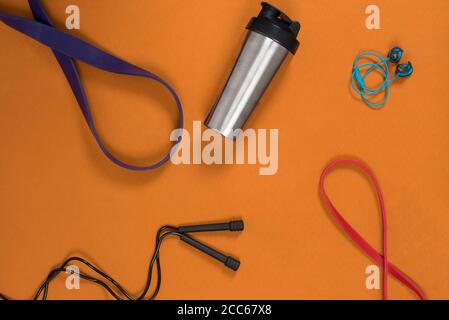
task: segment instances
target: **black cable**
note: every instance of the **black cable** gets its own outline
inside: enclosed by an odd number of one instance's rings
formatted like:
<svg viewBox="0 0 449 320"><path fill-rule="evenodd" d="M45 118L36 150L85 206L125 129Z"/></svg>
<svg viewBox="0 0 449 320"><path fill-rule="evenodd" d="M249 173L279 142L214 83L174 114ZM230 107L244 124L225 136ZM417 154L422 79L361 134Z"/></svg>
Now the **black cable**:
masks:
<svg viewBox="0 0 449 320"><path fill-rule="evenodd" d="M162 279L162 274L160 258L160 251L163 241L170 236L176 236L186 243L208 255L222 262L227 267L235 271L239 268L240 262L213 249L197 241L186 235L186 233L193 232L199 232L222 231L226 230L233 231L242 231L244 227L242 220L226 223L197 225L193 226L175 227L169 225L161 227L157 232L154 252L149 265L147 279L143 291L137 298L133 296L126 290L114 279L105 272L95 266L83 258L77 257L71 257L66 260L58 267L52 270L36 292L33 299L38 300L42 297L42 301L47 299L51 282L64 272L76 275L81 279L91 282L103 287L114 299L121 300L152 300L156 298L160 290ZM102 277L101 279L90 276L81 272L76 272L72 270L68 270L67 266L74 261L78 262L89 268L89 269ZM153 276L153 271L156 263L156 273L157 277L155 287L152 293L147 297L151 287ZM0 293L0 300L8 300L9 298Z"/></svg>
<svg viewBox="0 0 449 320"><path fill-rule="evenodd" d="M170 236L180 236L181 234L177 232L177 228L172 226L164 226L157 232L155 249L151 260L148 272L148 277L142 294L135 298L124 289L119 283L106 273L84 259L79 257L73 257L66 259L61 266L54 269L50 272L46 279L39 288L34 296L34 300L38 300L42 294L42 301L47 299L50 284L61 272L67 272L67 265L73 261L80 262L112 284L112 286L108 285L105 281L99 279L79 272L79 273L72 271L71 274L79 276L82 279L99 285L106 289L111 296L117 300L144 300L151 286L154 265L156 262L157 274L157 281L155 289L148 299L149 300L155 300L160 289L162 273L160 259L160 250L163 240ZM9 300L6 296L0 293L0 300Z"/></svg>
<svg viewBox="0 0 449 320"><path fill-rule="evenodd" d="M149 300L154 300L156 297L160 289L162 278L160 256L159 252L158 252L156 260L157 276L157 281L155 289L153 293L148 299ZM155 253L156 253L159 240L160 240L161 236L162 233L167 230L178 231L178 228L171 226L167 225L160 228L156 236L156 242ZM151 264L150 266L146 286L142 295L140 296L138 300L142 300L145 296L149 289L151 281L151 277L152 271Z"/></svg>
<svg viewBox="0 0 449 320"><path fill-rule="evenodd" d="M108 275L85 260L81 258L77 257L73 257L68 259L59 268L54 270L58 274L61 272L67 272L66 266L72 261L76 261L80 262L84 264L94 271L99 274L110 282L124 295L129 298L131 298L127 291L120 286L118 282ZM48 281L46 281L41 287L39 290L44 290L44 297L46 297L46 293L48 292ZM40 296L40 291L38 291L35 298ZM72 274L76 274L73 271Z"/></svg>

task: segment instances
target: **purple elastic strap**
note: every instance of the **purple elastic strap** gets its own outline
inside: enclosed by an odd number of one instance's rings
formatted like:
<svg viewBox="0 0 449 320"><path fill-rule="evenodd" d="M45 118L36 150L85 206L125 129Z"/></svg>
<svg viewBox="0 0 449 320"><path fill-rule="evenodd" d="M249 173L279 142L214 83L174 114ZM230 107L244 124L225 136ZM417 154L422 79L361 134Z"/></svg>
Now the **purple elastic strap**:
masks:
<svg viewBox="0 0 449 320"><path fill-rule="evenodd" d="M145 70L118 58L78 38L62 32L56 29L39 0L29 0L29 4L35 20L32 20L6 14L0 12L0 20L7 25L12 28L51 48L69 83L82 112L95 139L100 148L103 152L112 162L121 167L129 170L142 171L154 169L167 162L181 141L184 122L182 105L178 96L174 90L163 80L157 76ZM74 60L78 60L90 65L108 72L125 75L145 77L160 83L170 92L176 103L179 113L179 125L178 138L166 156L158 162L148 166L135 166L124 163L113 156L106 148L101 140L97 131L77 67Z"/></svg>

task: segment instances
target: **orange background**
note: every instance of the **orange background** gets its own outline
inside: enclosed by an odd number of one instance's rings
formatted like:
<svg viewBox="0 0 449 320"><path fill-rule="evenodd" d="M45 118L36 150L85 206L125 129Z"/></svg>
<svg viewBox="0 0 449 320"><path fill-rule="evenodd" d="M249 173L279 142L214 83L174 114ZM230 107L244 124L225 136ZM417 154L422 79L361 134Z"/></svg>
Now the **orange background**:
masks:
<svg viewBox="0 0 449 320"><path fill-rule="evenodd" d="M157 171L142 173L129 172L116 167L103 156L90 133L68 85L51 51L2 24L0 28L1 49L0 54L0 290L12 297L29 299L50 269L72 254L79 254L100 266L136 295L143 287L156 230L162 225L220 221L242 217L247 229L241 234L203 234L197 238L242 260L240 271L234 273L172 238L162 247L163 281L160 299L378 299L382 292L365 289L365 268L373 263L338 229L321 204L318 192L319 175L329 160L346 155L363 159L374 169L383 187L388 212L391 261L417 281L431 299L449 299L449 196L449 93L447 86L449 79L449 0L416 1L403 0L375 1L381 8L381 31L365 29L365 8L373 1L279 0L271 2L302 22L301 47L295 57L282 69L249 122L248 128L279 128L279 172L274 176L259 176L257 166L166 165ZM66 5L77 4L81 11L81 30L70 32L161 76L176 88L185 106L187 130L191 131L193 120L204 120L238 54L249 18L260 12L258 0L236 1L176 0L160 1L128 0L42 1L59 29L64 29ZM155 160L168 148L167 136L178 118L170 95L151 81L114 75L80 64L81 73L100 133L113 152L132 163ZM393 85L391 97L383 111L373 111L362 104L349 90L348 82L354 57L364 49L385 53L396 44L406 49L404 58L413 61L416 72L411 78ZM330 195L346 218L377 248L381 246L381 223L373 191L359 173L344 169L330 175L327 185ZM82 282L80 291L66 291L62 277L52 285L49 298L70 299L106 299L104 290ZM31 18L26 1L0 0L0 11ZM407 289L391 278L391 297L401 299L415 298Z"/></svg>

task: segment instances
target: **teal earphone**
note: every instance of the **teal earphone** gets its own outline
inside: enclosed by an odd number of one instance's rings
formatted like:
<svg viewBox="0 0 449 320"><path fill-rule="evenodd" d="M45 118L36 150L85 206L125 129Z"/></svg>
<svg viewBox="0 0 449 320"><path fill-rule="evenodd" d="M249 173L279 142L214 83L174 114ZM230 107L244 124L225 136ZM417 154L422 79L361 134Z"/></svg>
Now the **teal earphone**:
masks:
<svg viewBox="0 0 449 320"><path fill-rule="evenodd" d="M353 64L352 87L361 97L364 102L370 107L377 108L384 106L389 98L390 85L398 78L403 78L411 76L413 74L414 70L411 62L402 64L398 64L403 56L403 48L395 47L388 52L388 56L385 58L374 52L365 52L357 56ZM365 80L370 73L376 70L384 77L384 82L376 88L371 89L367 87ZM385 98L380 102L376 103L369 100L368 98L379 93L385 89ZM390 70L388 63L392 63L397 64L395 75L390 80L389 77ZM374 59L376 62L359 64L359 61L363 58Z"/></svg>

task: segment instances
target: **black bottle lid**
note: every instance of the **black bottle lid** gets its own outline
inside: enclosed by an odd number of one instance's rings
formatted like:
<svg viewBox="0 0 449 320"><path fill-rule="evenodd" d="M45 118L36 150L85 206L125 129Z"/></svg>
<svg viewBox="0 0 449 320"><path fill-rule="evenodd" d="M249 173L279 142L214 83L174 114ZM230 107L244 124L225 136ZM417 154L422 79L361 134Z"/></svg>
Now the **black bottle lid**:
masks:
<svg viewBox="0 0 449 320"><path fill-rule="evenodd" d="M258 16L251 19L247 27L250 30L261 34L272 39L287 49L293 54L295 54L299 46L297 38L301 27L299 22L293 21L284 13L275 7L265 2L261 2L262 9Z"/></svg>

